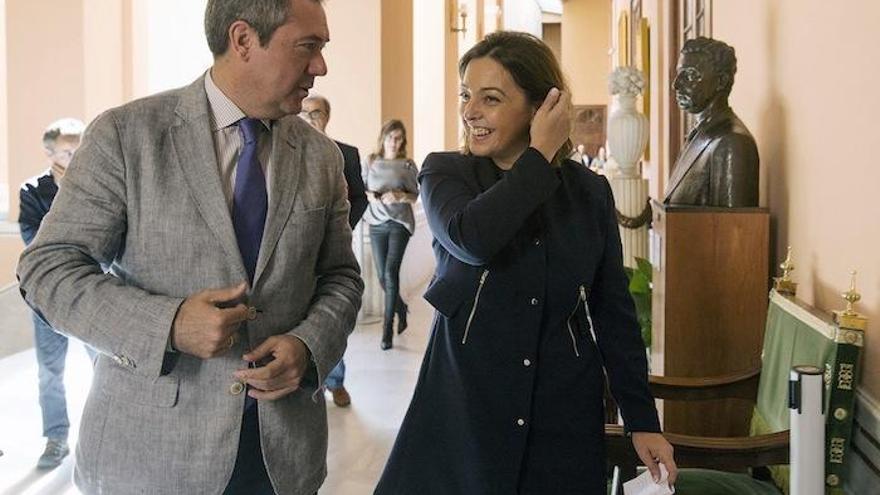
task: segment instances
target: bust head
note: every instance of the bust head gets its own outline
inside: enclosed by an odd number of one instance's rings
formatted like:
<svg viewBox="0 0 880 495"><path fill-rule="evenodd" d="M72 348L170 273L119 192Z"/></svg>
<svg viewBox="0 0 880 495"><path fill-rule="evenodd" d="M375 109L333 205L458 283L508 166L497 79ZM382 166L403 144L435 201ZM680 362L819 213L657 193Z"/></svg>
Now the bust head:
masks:
<svg viewBox="0 0 880 495"><path fill-rule="evenodd" d="M678 62L677 75L673 83L678 105L687 112L696 114L702 112L717 100L726 100L732 88L736 71L736 58L734 48L723 42L703 37L699 37L685 42Z"/></svg>

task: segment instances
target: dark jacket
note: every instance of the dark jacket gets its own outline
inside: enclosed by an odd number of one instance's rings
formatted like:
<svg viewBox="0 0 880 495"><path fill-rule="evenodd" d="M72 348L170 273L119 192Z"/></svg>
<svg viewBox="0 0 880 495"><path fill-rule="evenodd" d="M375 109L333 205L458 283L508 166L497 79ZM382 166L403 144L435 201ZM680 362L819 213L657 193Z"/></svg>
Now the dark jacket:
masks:
<svg viewBox="0 0 880 495"><path fill-rule="evenodd" d="M335 141L342 153L344 160L344 173L348 188L348 198L350 203L349 222L353 229L363 215L368 203L365 190L365 186L362 178L360 156L357 148L338 141Z"/></svg>
<svg viewBox="0 0 880 495"><path fill-rule="evenodd" d="M629 431L660 431L655 408L647 384L646 356L622 264L622 255L611 190L606 180L570 160L553 170L540 153L529 148L509 172L501 172L490 160L451 153L429 154L420 174L421 196L434 238L437 271L424 297L438 310L415 392L376 493L380 495L605 493L603 361ZM598 350L594 343L591 328L598 338Z"/></svg>
<svg viewBox="0 0 880 495"><path fill-rule="evenodd" d="M23 184L20 190L20 208L18 221L20 226L21 236L26 246L30 244L36 235L43 219L48 212L57 193L58 187L51 173L47 171L45 174L31 178Z"/></svg>

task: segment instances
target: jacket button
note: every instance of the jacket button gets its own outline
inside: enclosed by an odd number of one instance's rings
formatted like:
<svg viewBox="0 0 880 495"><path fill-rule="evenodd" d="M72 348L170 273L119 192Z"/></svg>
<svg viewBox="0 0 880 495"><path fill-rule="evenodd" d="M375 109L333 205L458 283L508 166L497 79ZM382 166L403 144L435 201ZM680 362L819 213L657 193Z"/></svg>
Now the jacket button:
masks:
<svg viewBox="0 0 880 495"><path fill-rule="evenodd" d="M236 395L241 394L244 390L244 385L240 382L234 382L230 387L228 392L232 395Z"/></svg>
<svg viewBox="0 0 880 495"><path fill-rule="evenodd" d="M537 298L531 298L530 303L533 306L537 306L539 302Z"/></svg>
<svg viewBox="0 0 880 495"><path fill-rule="evenodd" d="M525 367L529 367L531 365L531 361L529 359L525 359L523 360L523 364Z"/></svg>
<svg viewBox="0 0 880 495"><path fill-rule="evenodd" d="M517 418L516 424L519 426L524 426L525 424L525 420L521 418L519 418L518 420Z"/></svg>
<svg viewBox="0 0 880 495"><path fill-rule="evenodd" d="M251 321L255 320L257 317L257 310L255 307L251 306L248 309L247 315L247 319Z"/></svg>
<svg viewBox="0 0 880 495"><path fill-rule="evenodd" d="M541 242L542 241L538 238L535 238L533 242L535 246L540 246Z"/></svg>

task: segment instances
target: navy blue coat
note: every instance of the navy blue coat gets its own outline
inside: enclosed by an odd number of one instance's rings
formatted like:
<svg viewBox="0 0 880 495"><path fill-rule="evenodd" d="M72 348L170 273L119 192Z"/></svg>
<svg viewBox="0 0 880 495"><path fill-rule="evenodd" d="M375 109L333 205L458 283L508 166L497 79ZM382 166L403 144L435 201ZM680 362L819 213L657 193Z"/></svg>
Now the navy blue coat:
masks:
<svg viewBox="0 0 880 495"><path fill-rule="evenodd" d="M605 493L604 407L604 361L612 390L629 431L660 431L656 411L648 388L646 356L622 264L622 255L612 195L606 180L571 160L554 170L537 150L529 148L509 172L501 172L490 160L453 153L429 154L420 173L421 196L434 238L437 271L424 297L437 309L433 329L412 401L375 494L383 495Z"/></svg>
<svg viewBox="0 0 880 495"><path fill-rule="evenodd" d="M344 174L348 189L348 198L350 203L349 222L352 230L360 220L366 210L368 203L365 190L365 186L362 177L361 165L359 152L357 148L341 142L335 141L343 156L344 160Z"/></svg>
<svg viewBox="0 0 880 495"><path fill-rule="evenodd" d="M20 205L18 222L20 227L20 232L25 245L29 245L35 237L43 219L48 212L58 191L58 187L51 172L31 178L23 184L20 193Z"/></svg>

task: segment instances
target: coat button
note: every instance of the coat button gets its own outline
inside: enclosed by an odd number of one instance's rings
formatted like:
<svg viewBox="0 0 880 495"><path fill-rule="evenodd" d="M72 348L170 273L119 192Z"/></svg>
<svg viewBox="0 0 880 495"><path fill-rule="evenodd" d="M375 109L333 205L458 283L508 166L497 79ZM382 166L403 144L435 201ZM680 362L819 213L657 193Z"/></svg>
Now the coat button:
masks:
<svg viewBox="0 0 880 495"><path fill-rule="evenodd" d="M525 424L525 420L521 418L519 418L518 420L517 418L516 424L519 426L524 426Z"/></svg>
<svg viewBox="0 0 880 495"><path fill-rule="evenodd" d="M523 360L523 364L525 367L529 367L531 365L531 361L529 359L525 359Z"/></svg>
<svg viewBox="0 0 880 495"><path fill-rule="evenodd" d="M535 238L533 242L535 246L540 246L541 242L542 241L538 238Z"/></svg>
<svg viewBox="0 0 880 495"><path fill-rule="evenodd" d="M533 306L537 306L539 302L537 298L531 298L530 303Z"/></svg>
<svg viewBox="0 0 880 495"><path fill-rule="evenodd" d="M244 390L244 385L240 382L234 382L230 387L228 392L232 395L236 395L241 394Z"/></svg>
<svg viewBox="0 0 880 495"><path fill-rule="evenodd" d="M255 307L251 306L248 309L247 315L247 319L251 321L255 320L257 317L257 310Z"/></svg>

